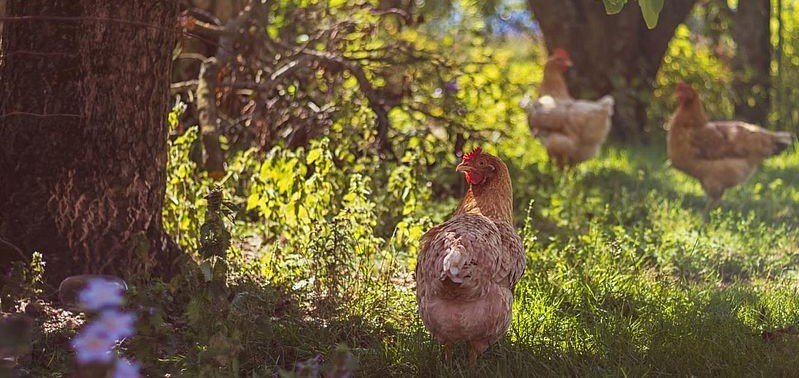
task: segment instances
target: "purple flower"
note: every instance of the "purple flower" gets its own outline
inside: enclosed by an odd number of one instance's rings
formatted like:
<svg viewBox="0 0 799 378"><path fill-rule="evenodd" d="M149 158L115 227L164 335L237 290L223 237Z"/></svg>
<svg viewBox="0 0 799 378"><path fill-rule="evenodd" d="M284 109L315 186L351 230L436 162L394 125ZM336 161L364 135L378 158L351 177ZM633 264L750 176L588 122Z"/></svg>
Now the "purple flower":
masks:
<svg viewBox="0 0 799 378"><path fill-rule="evenodd" d="M104 333L116 341L132 335L134 330L135 317L132 313L115 310L109 310L101 312L103 313L87 327L96 327L98 332Z"/></svg>
<svg viewBox="0 0 799 378"><path fill-rule="evenodd" d="M458 92L459 90L457 79L453 79L445 84L445 88L450 91L453 92Z"/></svg>
<svg viewBox="0 0 799 378"><path fill-rule="evenodd" d="M128 360L123 358L119 358L115 364L112 377L115 378L138 378L141 376L139 372L140 368L139 364Z"/></svg>
<svg viewBox="0 0 799 378"><path fill-rule="evenodd" d="M106 334L90 326L85 327L83 331L71 340L71 344L76 353L76 357L79 363L82 364L93 362L109 362L112 358L111 350L116 342Z"/></svg>
<svg viewBox="0 0 799 378"><path fill-rule="evenodd" d="M123 288L111 281L100 279L94 279L89 281L86 287L80 293L80 302L83 307L90 310L99 310L106 307L117 307L123 304Z"/></svg>
<svg viewBox="0 0 799 378"><path fill-rule="evenodd" d="M315 377L320 375L321 365L322 359L321 355L317 354L317 355L307 360L299 362L295 364L296 372L301 376L310 376Z"/></svg>

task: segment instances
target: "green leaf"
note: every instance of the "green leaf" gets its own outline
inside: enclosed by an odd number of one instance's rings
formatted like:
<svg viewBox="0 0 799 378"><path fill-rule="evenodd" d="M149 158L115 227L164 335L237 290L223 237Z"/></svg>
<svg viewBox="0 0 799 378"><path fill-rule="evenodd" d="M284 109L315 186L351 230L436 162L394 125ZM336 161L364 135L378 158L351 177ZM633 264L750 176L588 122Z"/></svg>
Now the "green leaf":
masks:
<svg viewBox="0 0 799 378"><path fill-rule="evenodd" d="M268 176L271 167L268 161L264 161L259 171L259 177L260 179L265 180Z"/></svg>
<svg viewBox="0 0 799 378"><path fill-rule="evenodd" d="M261 201L260 200L260 195L256 192L254 192L249 195L247 199L246 210L248 211L253 209L257 207Z"/></svg>
<svg viewBox="0 0 799 378"><path fill-rule="evenodd" d="M322 152L321 149L313 149L308 153L307 158L307 162L308 164L312 164L316 161L322 156Z"/></svg>
<svg viewBox="0 0 799 378"><path fill-rule="evenodd" d="M646 24L649 29L655 28L657 24L659 15L662 9L664 4L664 0L638 0L639 5Z"/></svg>
<svg viewBox="0 0 799 378"><path fill-rule="evenodd" d="M603 0L605 8L607 14L611 15L619 13L623 8L627 1L628 0Z"/></svg>

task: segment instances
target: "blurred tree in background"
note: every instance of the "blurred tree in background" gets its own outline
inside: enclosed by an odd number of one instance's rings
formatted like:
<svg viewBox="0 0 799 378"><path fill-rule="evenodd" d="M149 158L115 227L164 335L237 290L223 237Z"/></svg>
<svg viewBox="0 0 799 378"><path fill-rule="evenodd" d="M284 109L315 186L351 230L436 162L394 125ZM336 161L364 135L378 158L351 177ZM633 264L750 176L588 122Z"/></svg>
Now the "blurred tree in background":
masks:
<svg viewBox="0 0 799 378"><path fill-rule="evenodd" d="M730 8L726 2L722 2L728 12L732 21L732 33L736 48L732 68L734 72L734 79L733 86L735 93L734 102L736 118L763 125L767 123L771 97L771 74L772 52L770 23L772 19L771 0L744 0L738 2L737 10Z"/></svg>
<svg viewBox="0 0 799 378"><path fill-rule="evenodd" d="M563 48L570 52L574 66L574 78L568 82L574 97L595 99L610 92L617 101L611 133L618 138L626 140L640 140L648 129L646 113L656 76L675 30L689 14L696 0L675 0L666 2L660 14L657 27L649 30L637 6L627 6L615 15L606 15L603 3L591 0L560 1L556 0L528 0L529 6L535 19L539 22L548 50Z"/></svg>

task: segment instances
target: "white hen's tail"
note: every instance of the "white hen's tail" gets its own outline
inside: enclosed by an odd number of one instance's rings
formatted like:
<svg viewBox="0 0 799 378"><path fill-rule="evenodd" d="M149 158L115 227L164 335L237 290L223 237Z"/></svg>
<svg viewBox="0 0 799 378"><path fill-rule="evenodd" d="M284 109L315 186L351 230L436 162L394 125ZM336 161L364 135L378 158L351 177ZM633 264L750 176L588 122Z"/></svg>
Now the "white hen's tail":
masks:
<svg viewBox="0 0 799 378"><path fill-rule="evenodd" d="M793 142L795 138L795 135L789 132L775 132L775 146L773 154L777 154L787 149Z"/></svg>
<svg viewBox="0 0 799 378"><path fill-rule="evenodd" d="M597 103L601 105L605 108L607 109L609 117L613 115L613 110L615 103L615 102L614 98L610 95L606 95L597 100Z"/></svg>
<svg viewBox="0 0 799 378"><path fill-rule="evenodd" d="M467 262L467 257L462 250L462 246L456 244L448 249L447 254L444 256L442 270L440 273L439 279L443 281L448 279L454 283L460 284L463 283L463 277L465 273L464 268Z"/></svg>

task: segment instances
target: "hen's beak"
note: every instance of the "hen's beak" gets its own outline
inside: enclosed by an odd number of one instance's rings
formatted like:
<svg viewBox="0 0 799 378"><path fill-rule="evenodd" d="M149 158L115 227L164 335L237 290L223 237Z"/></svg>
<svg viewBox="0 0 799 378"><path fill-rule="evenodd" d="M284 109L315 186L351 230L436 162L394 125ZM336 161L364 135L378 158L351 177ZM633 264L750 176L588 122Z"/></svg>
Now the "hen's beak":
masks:
<svg viewBox="0 0 799 378"><path fill-rule="evenodd" d="M470 165L464 162L462 162L456 166L456 172L460 172L464 173L469 172L473 170L473 167Z"/></svg>

